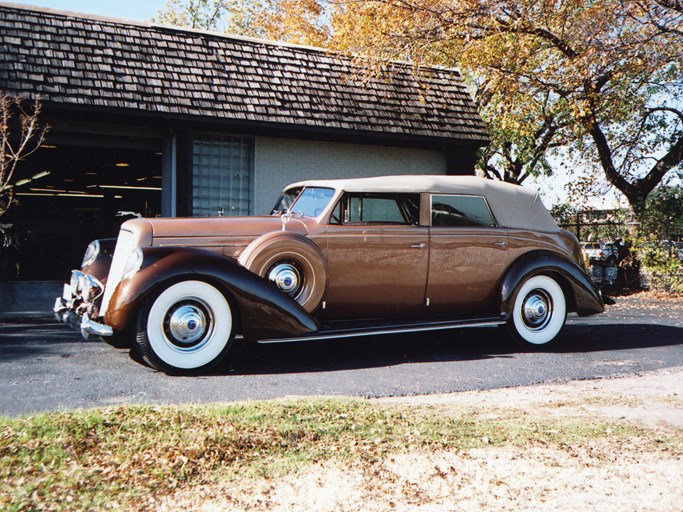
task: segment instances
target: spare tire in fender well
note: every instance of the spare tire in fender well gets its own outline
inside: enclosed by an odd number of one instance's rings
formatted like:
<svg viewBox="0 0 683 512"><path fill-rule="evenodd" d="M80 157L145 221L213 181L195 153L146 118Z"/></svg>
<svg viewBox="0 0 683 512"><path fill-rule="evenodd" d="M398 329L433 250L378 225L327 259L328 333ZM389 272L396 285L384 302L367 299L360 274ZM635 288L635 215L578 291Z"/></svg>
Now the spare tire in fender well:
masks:
<svg viewBox="0 0 683 512"><path fill-rule="evenodd" d="M238 260L241 265L257 275L274 282L281 288L282 292L290 295L307 313L312 313L320 306L326 290L327 282L327 269L325 257L315 243L303 236L285 231L267 233L257 238L246 247L239 256ZM285 277L279 282L279 272Z"/></svg>

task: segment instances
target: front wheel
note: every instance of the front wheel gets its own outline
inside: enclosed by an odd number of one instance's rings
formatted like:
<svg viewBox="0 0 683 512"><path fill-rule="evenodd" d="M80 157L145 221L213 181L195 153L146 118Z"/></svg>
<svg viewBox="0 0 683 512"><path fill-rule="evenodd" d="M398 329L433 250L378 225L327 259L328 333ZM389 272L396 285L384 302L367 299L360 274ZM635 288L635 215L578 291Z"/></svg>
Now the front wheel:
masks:
<svg viewBox="0 0 683 512"><path fill-rule="evenodd" d="M539 274L524 281L515 294L512 313L508 323L509 330L514 340L519 344L527 348L532 347L546 346L555 340L565 323L567 314L567 308L565 296L561 287L553 278Z"/></svg>
<svg viewBox="0 0 683 512"><path fill-rule="evenodd" d="M137 322L136 348L145 361L154 368L167 373L176 374L193 373L208 369L218 363L230 348L233 337L233 317L229 303L224 295L212 285L201 281L188 280L170 286L150 300L140 311Z"/></svg>

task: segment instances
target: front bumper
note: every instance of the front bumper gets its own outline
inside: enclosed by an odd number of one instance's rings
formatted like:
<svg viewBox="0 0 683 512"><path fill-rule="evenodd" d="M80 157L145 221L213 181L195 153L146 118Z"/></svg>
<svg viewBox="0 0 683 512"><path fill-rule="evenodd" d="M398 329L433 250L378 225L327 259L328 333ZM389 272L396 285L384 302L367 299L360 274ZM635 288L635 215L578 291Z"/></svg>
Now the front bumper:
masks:
<svg viewBox="0 0 683 512"><path fill-rule="evenodd" d="M77 330L79 330L84 338L88 339L90 335L105 337L113 335L113 329L108 325L96 322L92 320L88 311L91 310L90 305L78 299L75 296L69 284L65 284L63 295L56 298L53 310L58 321L62 322Z"/></svg>

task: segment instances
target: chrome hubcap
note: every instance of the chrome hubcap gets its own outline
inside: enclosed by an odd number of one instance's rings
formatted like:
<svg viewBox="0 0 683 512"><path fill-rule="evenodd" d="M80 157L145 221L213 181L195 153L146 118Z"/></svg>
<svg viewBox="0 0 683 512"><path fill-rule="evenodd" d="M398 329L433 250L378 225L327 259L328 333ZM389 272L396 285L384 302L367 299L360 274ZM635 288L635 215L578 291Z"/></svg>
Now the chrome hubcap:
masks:
<svg viewBox="0 0 683 512"><path fill-rule="evenodd" d="M300 291L301 283L301 276L296 266L291 263L277 263L268 273L268 279L276 284L277 287L282 291L294 297Z"/></svg>
<svg viewBox="0 0 683 512"><path fill-rule="evenodd" d="M542 330L548 323L552 316L552 303L550 298L543 290L534 290L526 296L522 305L522 313L524 322L527 327L532 330Z"/></svg>
<svg viewBox="0 0 683 512"><path fill-rule="evenodd" d="M196 346L205 340L213 324L213 319L210 311L204 304L192 302L186 302L178 304L168 312L164 325L164 330L169 340L178 347L183 348L190 348Z"/></svg>

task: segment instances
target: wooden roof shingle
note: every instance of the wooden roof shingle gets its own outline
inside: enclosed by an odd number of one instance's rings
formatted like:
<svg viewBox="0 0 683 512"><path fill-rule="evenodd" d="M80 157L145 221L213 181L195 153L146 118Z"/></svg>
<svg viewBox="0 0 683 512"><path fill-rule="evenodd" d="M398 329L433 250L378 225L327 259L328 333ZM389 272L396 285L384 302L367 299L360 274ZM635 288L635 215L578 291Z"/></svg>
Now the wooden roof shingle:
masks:
<svg viewBox="0 0 683 512"><path fill-rule="evenodd" d="M440 68L421 69L417 75L411 66L397 63L390 65L390 73L372 79L350 58L318 49L211 33L109 19L0 3L0 89L10 94L38 94L45 103L133 110L177 115L322 129L444 139L480 144L488 142L488 133L457 71Z"/></svg>

